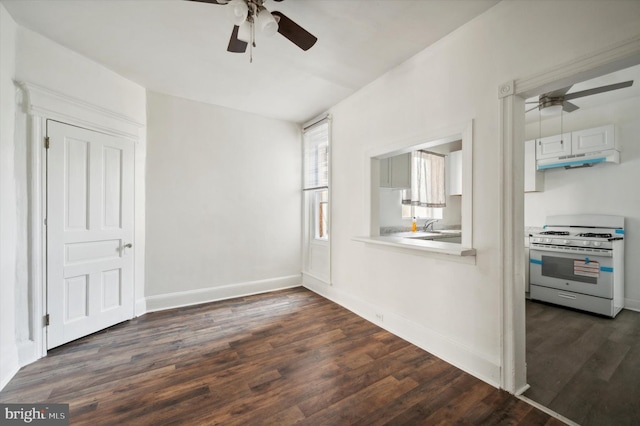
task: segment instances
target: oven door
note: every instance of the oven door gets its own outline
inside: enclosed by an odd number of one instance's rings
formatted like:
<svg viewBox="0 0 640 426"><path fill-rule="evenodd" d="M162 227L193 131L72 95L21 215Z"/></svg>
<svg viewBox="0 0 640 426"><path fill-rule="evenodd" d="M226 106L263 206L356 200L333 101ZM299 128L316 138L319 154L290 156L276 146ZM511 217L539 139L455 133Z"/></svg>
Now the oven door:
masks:
<svg viewBox="0 0 640 426"><path fill-rule="evenodd" d="M569 291L611 299L613 298L613 261L611 256L590 255L552 251L530 248L530 283L552 288Z"/></svg>

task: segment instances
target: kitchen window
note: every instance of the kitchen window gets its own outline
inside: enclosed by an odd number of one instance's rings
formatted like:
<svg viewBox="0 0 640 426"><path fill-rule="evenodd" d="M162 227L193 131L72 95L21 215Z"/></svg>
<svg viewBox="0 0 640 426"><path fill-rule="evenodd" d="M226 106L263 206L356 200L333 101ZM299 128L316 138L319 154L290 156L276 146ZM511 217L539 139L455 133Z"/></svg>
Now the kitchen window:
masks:
<svg viewBox="0 0 640 426"><path fill-rule="evenodd" d="M402 191L402 219L420 218L443 219L443 209L446 205L445 180L445 157L444 155L422 150L418 150L411 153L411 187Z"/></svg>

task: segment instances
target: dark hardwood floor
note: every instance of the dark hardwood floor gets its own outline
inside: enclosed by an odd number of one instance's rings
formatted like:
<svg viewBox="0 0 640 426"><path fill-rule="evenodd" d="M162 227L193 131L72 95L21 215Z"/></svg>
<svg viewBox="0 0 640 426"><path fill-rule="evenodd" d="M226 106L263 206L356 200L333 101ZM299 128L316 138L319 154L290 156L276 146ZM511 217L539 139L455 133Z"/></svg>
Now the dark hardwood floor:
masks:
<svg viewBox="0 0 640 426"><path fill-rule="evenodd" d="M0 394L0 402L45 402L70 404L71 425L103 425L238 424L380 425L384 424L557 425L562 423L526 403L471 376L329 301L303 288L289 290L149 314L49 351L48 356L22 369Z"/></svg>
<svg viewBox="0 0 640 426"><path fill-rule="evenodd" d="M612 319L527 300L526 304L527 330L527 378L531 388L523 395L582 425L640 425L640 313L624 310Z"/></svg>

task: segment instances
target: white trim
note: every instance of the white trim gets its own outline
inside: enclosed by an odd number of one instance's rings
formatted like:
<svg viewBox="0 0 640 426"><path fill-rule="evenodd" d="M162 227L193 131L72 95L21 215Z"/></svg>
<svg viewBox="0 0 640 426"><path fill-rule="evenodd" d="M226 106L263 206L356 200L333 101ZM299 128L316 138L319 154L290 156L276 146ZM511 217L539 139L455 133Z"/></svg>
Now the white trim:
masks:
<svg viewBox="0 0 640 426"><path fill-rule="evenodd" d="M26 82L16 82L16 84L24 90L26 95L25 112L32 116L40 116L102 132L138 141L138 131L145 125L131 118L113 111L64 94L59 93L38 85Z"/></svg>
<svg viewBox="0 0 640 426"><path fill-rule="evenodd" d="M308 272L302 272L302 286L308 287L307 286L307 285L314 286L331 286L330 282L329 282L322 278Z"/></svg>
<svg viewBox="0 0 640 426"><path fill-rule="evenodd" d="M41 357L40 353L40 349L36 344L35 340L26 340L28 341L18 342L18 357L19 363L21 367L29 364L35 361Z"/></svg>
<svg viewBox="0 0 640 426"><path fill-rule="evenodd" d="M306 281L304 287L340 305L367 320L453 365L497 388L500 386L500 368L499 361L476 351L462 342L452 339L446 335L423 325L412 321L395 312L383 310L379 307L343 292L339 290L339 286L333 286L319 285L312 281Z"/></svg>
<svg viewBox="0 0 640 426"><path fill-rule="evenodd" d="M636 36L600 50L563 63L526 78L515 80L515 94L527 98L564 87L638 64L640 60L640 36Z"/></svg>
<svg viewBox="0 0 640 426"><path fill-rule="evenodd" d="M501 387L512 393L526 385L525 340L525 305L524 247L522 243L524 236L524 142L524 99L513 95L501 96L507 91L506 87L513 87L513 83L502 85L500 90L501 126L501 153L502 163L500 180L502 183L501 212L501 280L503 284L500 289L502 305L501 314L501 363L504 373L500 379Z"/></svg>
<svg viewBox="0 0 640 426"><path fill-rule="evenodd" d="M563 422L569 426L580 426L580 425L565 417L548 408L541 404L526 397L521 394L516 394L516 397L534 407L554 418L555 418Z"/></svg>
<svg viewBox="0 0 640 426"><path fill-rule="evenodd" d="M134 317L138 317L143 315L147 313L147 306L146 299L144 298L140 298L135 301L134 316Z"/></svg>
<svg viewBox="0 0 640 426"><path fill-rule="evenodd" d="M29 237L29 265L30 279L29 284L31 295L29 301L31 328L33 334L30 341L24 342L19 365L25 365L47 355L46 330L43 321L46 310L46 230L44 223L46 216L46 163L47 153L43 143L46 132L46 123L48 119L57 120L103 133L127 139L136 144L139 140L139 132L144 125L127 116L57 92L32 83L15 81L18 111L27 114L27 142L29 146L28 155L30 183L29 192L29 206L31 233ZM35 358L31 359L29 345L34 345Z"/></svg>
<svg viewBox="0 0 640 426"><path fill-rule="evenodd" d="M368 237L379 237L379 187L380 175L379 160L401 154L410 152L417 149L428 149L435 146L462 139L462 165L463 171L462 184L463 196L461 202L462 231L461 246L473 250L473 118L465 121L443 127L421 135L416 135L396 141L382 147L378 147L368 150L365 154L365 159L363 180L365 184L365 193L364 205L368 213L365 217L365 229L369 233Z"/></svg>
<svg viewBox="0 0 640 426"><path fill-rule="evenodd" d="M184 291L146 297L146 312L151 312L207 303L212 302L274 291L301 286L301 274L292 275L263 280L245 282L216 287Z"/></svg>
<svg viewBox="0 0 640 426"><path fill-rule="evenodd" d="M625 309L633 311L640 312L640 300L637 299L625 298L624 309Z"/></svg>
<svg viewBox="0 0 640 426"><path fill-rule="evenodd" d="M17 374L21 367L18 362L17 357L6 356L0 352L0 358L5 366L13 365L13 367L9 369L9 373L4 376L5 377L0 377L1 381L0 382L0 391L10 382L13 377ZM3 373L7 370L2 369ZM16 358L10 360L7 358Z"/></svg>
<svg viewBox="0 0 640 426"><path fill-rule="evenodd" d="M523 108L517 107L526 98L592 78L640 63L640 36L635 36L600 50L553 67L530 77L501 85L498 89L500 101L500 132L502 155L501 177L508 180L504 184L501 196L501 245L502 263L501 267L502 309L502 357L503 375L501 382L503 388L512 393L526 385L525 318L524 308L520 308L520 303L524 303L524 290L519 294L522 277L520 268L513 266L522 246L521 232L524 228L524 202L520 200L522 190L516 191L516 183L523 180L523 154L512 150L509 144L521 145L524 140L524 127Z"/></svg>

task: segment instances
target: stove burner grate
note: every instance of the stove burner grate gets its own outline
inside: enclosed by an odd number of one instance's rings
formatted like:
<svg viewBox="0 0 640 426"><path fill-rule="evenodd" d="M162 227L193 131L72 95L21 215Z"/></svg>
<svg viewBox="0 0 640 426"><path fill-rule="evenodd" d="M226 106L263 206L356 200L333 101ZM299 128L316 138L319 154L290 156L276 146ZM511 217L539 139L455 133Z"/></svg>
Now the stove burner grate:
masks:
<svg viewBox="0 0 640 426"><path fill-rule="evenodd" d="M545 231L540 233L540 234L545 235L570 235L570 233L566 231Z"/></svg>
<svg viewBox="0 0 640 426"><path fill-rule="evenodd" d="M608 233L581 233L576 235L579 237L594 238L612 238L612 235Z"/></svg>

